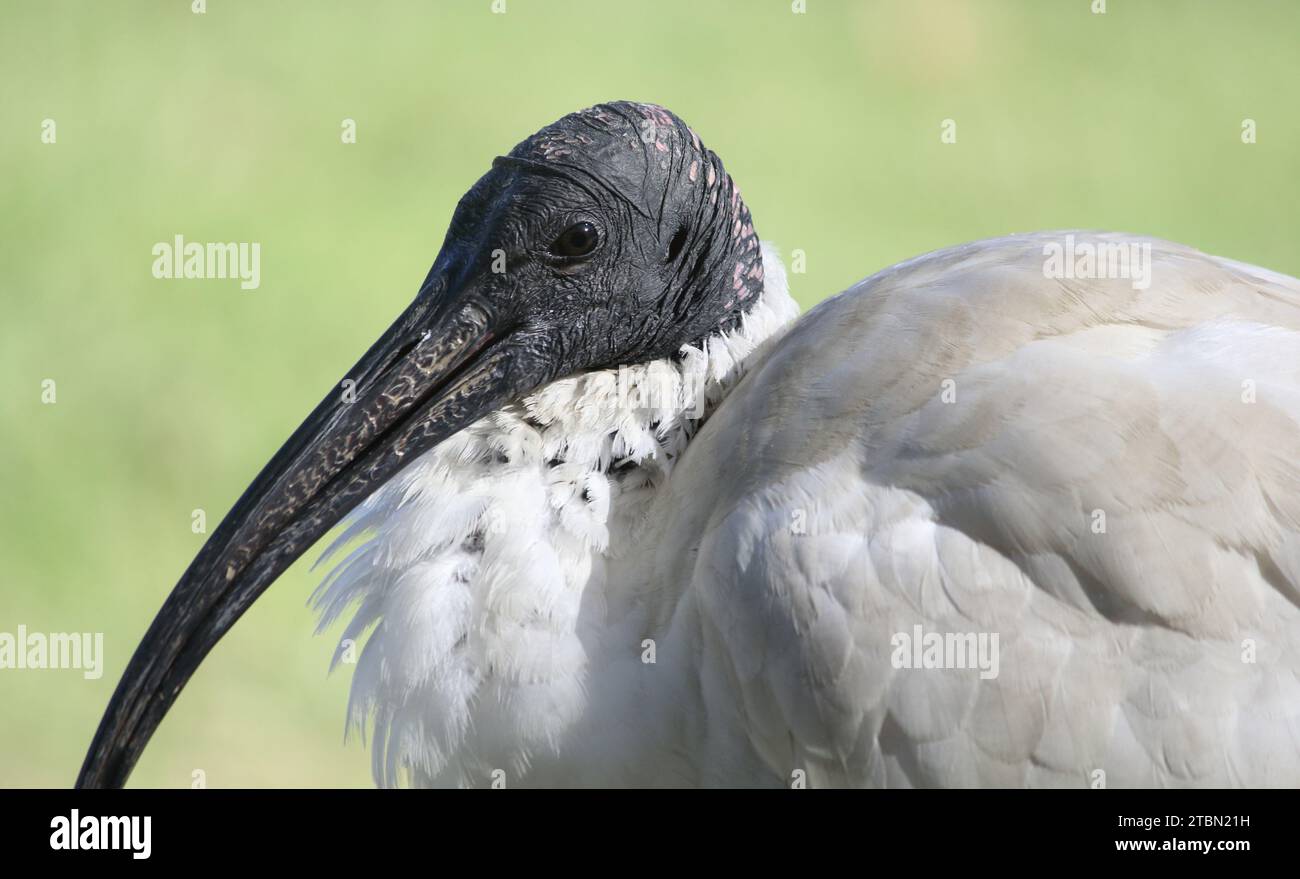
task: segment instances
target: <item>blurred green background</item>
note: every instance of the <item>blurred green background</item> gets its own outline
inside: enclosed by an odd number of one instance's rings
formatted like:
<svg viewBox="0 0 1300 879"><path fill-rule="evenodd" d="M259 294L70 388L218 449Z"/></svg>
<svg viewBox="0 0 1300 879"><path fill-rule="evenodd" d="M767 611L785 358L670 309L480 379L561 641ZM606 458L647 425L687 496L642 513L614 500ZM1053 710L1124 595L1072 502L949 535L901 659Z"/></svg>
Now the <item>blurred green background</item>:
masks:
<svg viewBox="0 0 1300 879"><path fill-rule="evenodd" d="M791 279L805 307L896 261L961 241L1038 228L1084 227L1148 233L1300 275L1300 52L1300 3L1108 1L1106 14L1092 14L1089 0L981 2L807 0L807 14L792 14L790 0L643 2L507 0L506 14L493 14L491 2L210 2L201 16L187 2L2 2L0 6L0 252L3 256L0 344L0 631L104 632L105 675L93 682L76 670L0 670L0 786L70 785L101 712L138 638L204 538L191 532L191 510L206 509L210 530L294 427L413 295L434 257L456 200L497 155L555 117L605 99L661 102L683 116L722 157L744 193L762 237L807 254L807 272ZM212 787L369 785L369 758L358 740L342 741L349 666L325 675L336 632L313 638L311 553L283 578L214 651L166 720L132 777L133 785L188 787L197 768ZM151 247L180 233L191 241L260 241L262 287L244 292L235 280L154 280ZM341 144L342 119L356 119L357 143ZM57 404L41 403L42 380L57 381ZM940 143L942 120L956 121L957 143ZM1241 124L1255 119L1258 143L1242 144ZM55 120L57 143L41 143L44 119Z"/></svg>

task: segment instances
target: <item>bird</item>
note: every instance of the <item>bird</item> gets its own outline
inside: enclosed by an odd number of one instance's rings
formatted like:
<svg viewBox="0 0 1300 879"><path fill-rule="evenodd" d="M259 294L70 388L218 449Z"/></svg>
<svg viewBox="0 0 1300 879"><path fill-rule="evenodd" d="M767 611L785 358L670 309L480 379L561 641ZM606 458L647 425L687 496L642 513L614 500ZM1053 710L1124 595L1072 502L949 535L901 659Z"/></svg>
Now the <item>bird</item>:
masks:
<svg viewBox="0 0 1300 879"><path fill-rule="evenodd" d="M290 564L333 530L315 603L322 628L346 620L335 661L353 665L347 724L368 734L376 785L427 787L1113 787L1296 786L1300 781L1300 280L1156 238L1081 230L1016 234L949 247L884 269L800 315L776 247L757 237L749 210L721 161L677 115L658 105L618 100L567 114L500 156L457 204L442 246L413 301L274 455L197 554L142 639L110 701L78 777L79 787L122 787L152 734L206 654Z"/></svg>

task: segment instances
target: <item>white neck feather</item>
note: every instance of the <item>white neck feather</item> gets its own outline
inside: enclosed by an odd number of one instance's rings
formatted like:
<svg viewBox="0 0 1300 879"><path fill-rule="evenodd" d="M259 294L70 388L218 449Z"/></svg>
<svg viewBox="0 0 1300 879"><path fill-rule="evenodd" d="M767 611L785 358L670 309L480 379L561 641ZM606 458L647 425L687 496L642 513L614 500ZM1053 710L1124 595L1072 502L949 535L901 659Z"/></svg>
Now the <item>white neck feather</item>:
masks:
<svg viewBox="0 0 1300 879"><path fill-rule="evenodd" d="M637 522L698 429L743 375L758 348L776 337L798 314L778 255L764 243L764 293L738 327L683 349L678 357L563 378L481 420L430 450L359 506L320 562L350 543L356 546L328 575L313 597L324 629L355 603L358 609L343 634L335 661L356 662L349 717L363 731L373 719L373 771L379 783L489 785L499 771L508 784L538 776L542 765L564 759L566 734L586 723L596 677L617 658L635 657L640 643L609 636L636 615L634 597L618 581L619 560L638 552ZM373 625L374 631L357 658L356 646Z"/></svg>

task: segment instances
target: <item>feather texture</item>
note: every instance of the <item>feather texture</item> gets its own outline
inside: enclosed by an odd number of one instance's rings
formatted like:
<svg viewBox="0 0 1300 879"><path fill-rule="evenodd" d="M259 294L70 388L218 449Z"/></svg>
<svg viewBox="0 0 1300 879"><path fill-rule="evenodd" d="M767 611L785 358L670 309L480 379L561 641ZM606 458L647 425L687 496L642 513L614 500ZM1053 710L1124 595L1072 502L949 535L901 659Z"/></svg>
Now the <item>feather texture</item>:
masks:
<svg viewBox="0 0 1300 879"><path fill-rule="evenodd" d="M929 254L872 276L786 328L795 313L778 259L765 247L765 296L740 329L675 359L561 380L442 443L363 504L336 547L363 541L327 578L317 596L324 624L357 605L346 639L374 628L354 672L352 720L373 723L376 779L383 784L552 784L898 786L904 785L1300 785L1300 282L1162 241L1069 232L1080 243L1150 245L1149 283L1046 276L1044 253L1067 232L989 240ZM997 674L971 667L899 668L900 634L997 635ZM627 405L627 388L653 388L652 405Z"/></svg>

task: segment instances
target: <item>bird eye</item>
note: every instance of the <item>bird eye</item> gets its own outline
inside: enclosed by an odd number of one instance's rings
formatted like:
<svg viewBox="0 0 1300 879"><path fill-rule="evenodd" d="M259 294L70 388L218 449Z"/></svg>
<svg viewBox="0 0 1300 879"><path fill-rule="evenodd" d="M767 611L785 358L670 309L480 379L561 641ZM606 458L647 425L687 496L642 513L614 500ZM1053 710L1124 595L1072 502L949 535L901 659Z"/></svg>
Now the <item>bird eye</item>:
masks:
<svg viewBox="0 0 1300 879"><path fill-rule="evenodd" d="M581 221L567 228L555 241L551 246L551 251L554 255L569 258L586 256L594 251L599 241L599 235L595 226L591 222Z"/></svg>

